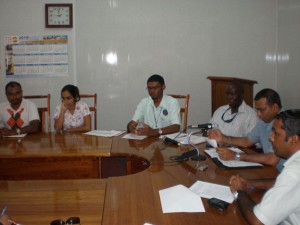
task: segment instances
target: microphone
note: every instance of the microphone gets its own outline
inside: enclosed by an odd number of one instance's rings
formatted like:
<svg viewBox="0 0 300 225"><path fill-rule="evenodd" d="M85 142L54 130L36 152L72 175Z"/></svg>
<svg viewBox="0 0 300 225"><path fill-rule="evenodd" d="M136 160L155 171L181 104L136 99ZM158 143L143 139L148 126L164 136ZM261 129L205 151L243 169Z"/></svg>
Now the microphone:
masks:
<svg viewBox="0 0 300 225"><path fill-rule="evenodd" d="M181 143L173 139L166 137L165 136L163 140L167 143L176 144L174 145L181 146Z"/></svg>
<svg viewBox="0 0 300 225"><path fill-rule="evenodd" d="M182 161L186 160L191 157L197 155L198 155L198 150L196 149L192 149L194 150L191 150L181 154L180 156L175 156L174 160L178 161Z"/></svg>
<svg viewBox="0 0 300 225"><path fill-rule="evenodd" d="M192 125L191 128L199 128L205 130L213 129L218 127L217 124L210 123L206 123L204 124Z"/></svg>

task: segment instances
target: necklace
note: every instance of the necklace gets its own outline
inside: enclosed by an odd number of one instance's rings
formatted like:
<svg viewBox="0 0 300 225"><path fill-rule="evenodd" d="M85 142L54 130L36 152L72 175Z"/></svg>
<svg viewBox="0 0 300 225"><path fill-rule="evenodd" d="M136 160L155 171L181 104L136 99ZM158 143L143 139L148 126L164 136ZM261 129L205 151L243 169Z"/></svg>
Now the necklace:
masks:
<svg viewBox="0 0 300 225"><path fill-rule="evenodd" d="M230 106L228 109L224 111L224 114L223 112L221 119L224 121L222 122L229 123L230 123L234 120L238 113L238 110L235 115L230 119L225 120L224 117L225 113L229 110L230 110Z"/></svg>
<svg viewBox="0 0 300 225"><path fill-rule="evenodd" d="M160 115L162 111L162 106L158 115L158 118L156 118L155 113L154 107L152 107L154 117L155 123L155 128L157 128L157 125L160 118Z"/></svg>

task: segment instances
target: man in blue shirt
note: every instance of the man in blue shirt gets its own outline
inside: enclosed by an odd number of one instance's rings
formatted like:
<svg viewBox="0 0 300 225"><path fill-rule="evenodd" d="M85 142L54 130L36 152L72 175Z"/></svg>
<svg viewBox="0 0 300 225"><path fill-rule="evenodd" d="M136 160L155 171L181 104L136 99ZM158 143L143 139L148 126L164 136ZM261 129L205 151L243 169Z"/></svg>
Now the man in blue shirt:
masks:
<svg viewBox="0 0 300 225"><path fill-rule="evenodd" d="M222 134L220 130L213 130L209 132L209 138L215 139L218 143L227 144L234 146L242 147L247 148L251 147L257 143L259 143L262 147L264 154L256 153L258 154L244 154L236 153L226 148L218 148L217 150L219 157L223 160L240 160L244 161L261 163L267 165L271 165L276 166L279 171L281 171L284 160L280 160L274 153L271 143L268 138L269 138L274 120L277 114L282 111L282 107L280 98L279 94L275 91L271 89L264 89L257 93L254 99L255 101L255 107L259 120L255 127L253 129L247 136L243 137L233 137Z"/></svg>
<svg viewBox="0 0 300 225"><path fill-rule="evenodd" d="M147 81L147 88L149 95L149 97L142 99L138 105L134 115L131 121L127 124L127 128L128 132L139 135L154 136L158 136L164 134L174 133L179 131L181 122L180 119L180 107L178 101L170 96L162 94L166 87L164 80L162 76L156 74L151 76Z"/></svg>

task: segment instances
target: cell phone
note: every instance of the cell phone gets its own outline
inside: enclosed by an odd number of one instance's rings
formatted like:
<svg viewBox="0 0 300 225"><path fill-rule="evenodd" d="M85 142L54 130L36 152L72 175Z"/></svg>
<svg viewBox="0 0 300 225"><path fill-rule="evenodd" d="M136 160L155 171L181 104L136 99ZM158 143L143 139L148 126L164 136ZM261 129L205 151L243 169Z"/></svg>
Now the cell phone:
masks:
<svg viewBox="0 0 300 225"><path fill-rule="evenodd" d="M212 199L208 199L207 201L209 205L221 211L224 211L228 206L230 204L222 200L215 198L210 198Z"/></svg>

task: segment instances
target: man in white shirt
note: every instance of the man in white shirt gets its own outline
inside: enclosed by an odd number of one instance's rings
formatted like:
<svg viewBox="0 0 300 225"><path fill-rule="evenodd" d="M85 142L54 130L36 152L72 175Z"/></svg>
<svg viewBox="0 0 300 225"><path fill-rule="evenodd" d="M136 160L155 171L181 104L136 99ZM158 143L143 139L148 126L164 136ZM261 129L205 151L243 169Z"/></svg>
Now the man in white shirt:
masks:
<svg viewBox="0 0 300 225"><path fill-rule="evenodd" d="M12 81L7 84L5 88L6 96L8 101L0 104L0 122L3 126L0 130L0 135L2 136L19 135L25 133L34 133L39 131L40 120L38 112L36 105L32 102L28 100L23 98L22 88L20 84L17 82Z"/></svg>
<svg viewBox="0 0 300 225"><path fill-rule="evenodd" d="M284 168L277 178L273 187L267 191L260 203L256 204L253 201L247 193L247 183L244 178L239 175L233 176L230 179L231 189L235 196L238 204L243 215L250 224L272 224L276 225L279 224L283 225L300 224L300 109L295 110L289 110L281 112L277 115L272 127L272 132L269 137L276 155L287 160L284 164Z"/></svg>
<svg viewBox="0 0 300 225"><path fill-rule="evenodd" d="M238 137L243 137L247 135L255 126L258 120L257 114L253 108L246 104L243 99L244 89L243 85L238 81L232 81L228 83L225 94L228 104L220 107L215 111L212 118L210 122L214 124L218 125L218 128L224 135Z"/></svg>
<svg viewBox="0 0 300 225"><path fill-rule="evenodd" d="M164 80L162 76L156 74L151 76L147 81L147 88L149 95L149 97L142 99L138 105L134 115L131 121L127 124L127 128L128 132L139 135L154 136L158 136L164 134L174 133L179 131L181 122L180 117L180 107L178 101L172 97L167 95L162 94L165 88L166 88Z"/></svg>

